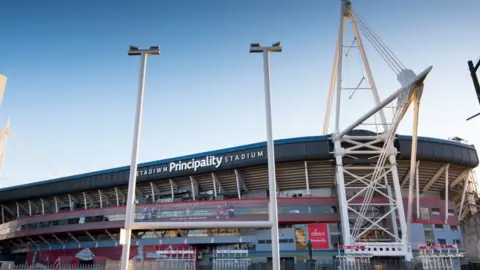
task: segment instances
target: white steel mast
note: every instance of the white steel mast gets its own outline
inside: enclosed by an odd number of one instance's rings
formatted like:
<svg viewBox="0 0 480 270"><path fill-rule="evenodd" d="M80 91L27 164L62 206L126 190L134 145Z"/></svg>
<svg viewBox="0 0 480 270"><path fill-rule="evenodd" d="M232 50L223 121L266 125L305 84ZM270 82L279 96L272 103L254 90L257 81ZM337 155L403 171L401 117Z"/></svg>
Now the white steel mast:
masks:
<svg viewBox="0 0 480 270"><path fill-rule="evenodd" d="M423 88L423 82L430 71L431 66L418 75L406 68L378 36L360 17L353 9L350 0L341 0L340 28L339 30L323 130L323 134L327 134L330 124L331 112L334 96L336 96L336 109L334 117L334 129L331 136L335 158L337 194L340 208L342 238L344 246L357 246L366 248L345 250L345 252L354 255L368 254L374 256L399 256L411 261L412 257L409 233L412 212L413 192L416 164L416 151L419 102ZM342 77L345 45L344 38L347 22L350 22L354 35L354 41L359 51L369 87L373 97L373 108L352 123L342 128L341 112L348 108L342 108L342 92L347 90L342 85ZM408 214L405 215L396 159L399 150L394 145L397 128L412 102L414 106L414 119L408 207ZM395 73L402 87L383 100L380 99L364 46L362 37L366 38ZM391 107L392 115L387 117L385 107ZM377 131L369 130L373 126Z"/></svg>

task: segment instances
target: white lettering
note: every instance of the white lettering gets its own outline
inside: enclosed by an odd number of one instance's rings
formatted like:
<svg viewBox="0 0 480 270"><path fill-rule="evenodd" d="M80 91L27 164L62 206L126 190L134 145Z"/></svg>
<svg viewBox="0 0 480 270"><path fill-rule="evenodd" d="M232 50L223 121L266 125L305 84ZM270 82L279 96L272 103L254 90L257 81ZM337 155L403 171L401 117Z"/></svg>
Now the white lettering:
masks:
<svg viewBox="0 0 480 270"><path fill-rule="evenodd" d="M149 175L172 172L177 172L189 170L195 171L195 172L202 168L209 167L220 168L223 164L236 161L240 161L245 160L259 158L264 156L264 151L262 150L260 151L255 151L236 154L229 154L220 156L216 156L212 155L197 159L193 158L189 160L177 161L162 165L158 167L139 169L137 172L137 176L142 176Z"/></svg>
<svg viewBox="0 0 480 270"><path fill-rule="evenodd" d="M324 233L326 232L318 232L316 228L311 234L311 236L318 237L327 235Z"/></svg>

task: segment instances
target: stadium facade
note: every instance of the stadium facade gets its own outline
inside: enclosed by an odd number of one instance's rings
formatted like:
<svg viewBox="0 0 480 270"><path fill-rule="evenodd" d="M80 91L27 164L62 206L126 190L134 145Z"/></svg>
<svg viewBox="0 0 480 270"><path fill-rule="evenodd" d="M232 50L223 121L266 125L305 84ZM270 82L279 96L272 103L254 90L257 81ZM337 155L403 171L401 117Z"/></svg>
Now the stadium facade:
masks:
<svg viewBox="0 0 480 270"><path fill-rule="evenodd" d="M91 264L120 259L119 231L124 225L129 166L0 189L1 220L0 243L2 260L48 265L61 258L62 263ZM136 198L136 220L155 222L224 221L249 221L268 220L268 184L266 143L257 143L232 148L146 163L139 165ZM311 242L314 259L330 259L338 253L338 246L342 244L339 208L335 185L335 166L332 140L328 135L279 140L275 142L281 255L283 260L290 261L307 259L307 242ZM413 253L418 252L418 245L434 245L455 244L464 249L460 220L466 216L459 213L464 187L469 181L464 181L479 162L474 146L454 141L420 137L418 141L418 173L420 186L419 215L415 204L411 231ZM194 249L199 265L208 264L215 249L248 249L250 259L256 261L268 261L271 243L269 230L257 229L171 229L169 230L140 230L133 233L130 259L143 260L161 259L158 251L172 249ZM397 135L395 146L399 151L397 157L399 173L406 203L412 137ZM380 230L372 229L362 239L363 243L388 241L391 236ZM384 197L378 197L378 206L367 211L372 220L388 212L389 206ZM398 234L398 220L391 220L389 224L381 224L393 234ZM475 204L477 194L466 193L463 204Z"/></svg>

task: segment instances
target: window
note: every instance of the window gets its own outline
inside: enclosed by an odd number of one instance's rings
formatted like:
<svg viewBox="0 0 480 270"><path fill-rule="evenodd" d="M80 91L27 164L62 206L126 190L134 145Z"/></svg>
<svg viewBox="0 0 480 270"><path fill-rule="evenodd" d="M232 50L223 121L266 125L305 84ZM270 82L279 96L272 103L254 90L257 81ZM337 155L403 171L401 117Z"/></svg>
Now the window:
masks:
<svg viewBox="0 0 480 270"><path fill-rule="evenodd" d="M420 215L422 220L430 220L430 218L429 209L424 207L420 208Z"/></svg>
<svg viewBox="0 0 480 270"><path fill-rule="evenodd" d="M443 231L444 229L442 224L435 224L435 231L440 232L438 231Z"/></svg>
<svg viewBox="0 0 480 270"><path fill-rule="evenodd" d="M450 228L451 231L454 232L458 232L458 227L456 226L451 225Z"/></svg>
<svg viewBox="0 0 480 270"><path fill-rule="evenodd" d="M441 245L446 245L447 243L445 239L438 239L438 244Z"/></svg>
<svg viewBox="0 0 480 270"><path fill-rule="evenodd" d="M453 209L449 209L448 212L448 216L454 216L454 210Z"/></svg>
<svg viewBox="0 0 480 270"><path fill-rule="evenodd" d="M423 224L424 230L425 231L432 231L432 227L431 224Z"/></svg>
<svg viewBox="0 0 480 270"><path fill-rule="evenodd" d="M425 238L430 241L433 242L432 239L434 239L434 233L433 235L432 225L430 224L424 224L423 226L424 228Z"/></svg>
<svg viewBox="0 0 480 270"><path fill-rule="evenodd" d="M293 239L281 239L280 238L279 243L293 243ZM271 244L271 241L270 242Z"/></svg>
<svg viewBox="0 0 480 270"><path fill-rule="evenodd" d="M339 226L338 225L340 224L334 223L330 224L328 224L329 226L329 233L332 234L340 234Z"/></svg>
<svg viewBox="0 0 480 270"><path fill-rule="evenodd" d="M458 239L454 239L453 242L453 244L457 246L459 248L461 248L461 241Z"/></svg>
<svg viewBox="0 0 480 270"><path fill-rule="evenodd" d="M432 215L440 215L440 208L432 208Z"/></svg>

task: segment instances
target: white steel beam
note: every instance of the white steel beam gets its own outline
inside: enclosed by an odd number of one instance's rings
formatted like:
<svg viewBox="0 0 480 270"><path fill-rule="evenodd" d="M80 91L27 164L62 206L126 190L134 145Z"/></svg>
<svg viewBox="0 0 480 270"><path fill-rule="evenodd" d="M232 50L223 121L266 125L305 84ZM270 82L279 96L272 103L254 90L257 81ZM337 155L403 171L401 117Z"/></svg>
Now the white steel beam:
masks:
<svg viewBox="0 0 480 270"><path fill-rule="evenodd" d="M121 193L121 192L116 186L114 189L115 193L117 206L120 206L120 196L124 193Z"/></svg>
<svg viewBox="0 0 480 270"><path fill-rule="evenodd" d="M45 243L49 246L51 246L51 244L44 238L40 235L38 237Z"/></svg>
<svg viewBox="0 0 480 270"><path fill-rule="evenodd" d="M336 69L337 67L336 74L336 103L335 130L335 134L340 134L340 119L341 107L342 77L343 53L344 25L346 21L345 11L345 6L342 2L340 17L340 27L338 39L338 45L336 49L337 54L336 59L337 57ZM344 245L348 245L347 242L344 242ZM350 242L349 240L346 241Z"/></svg>
<svg viewBox="0 0 480 270"><path fill-rule="evenodd" d="M85 231L86 234L92 241L97 242L97 238L96 240L88 231Z"/></svg>
<svg viewBox="0 0 480 270"><path fill-rule="evenodd" d="M214 183L214 188L218 189L217 190L216 192L215 190L216 197L219 194L224 194L224 190L223 186L219 180L215 173L212 173L212 179Z"/></svg>
<svg viewBox="0 0 480 270"><path fill-rule="evenodd" d="M432 67L429 67L419 74L414 80L411 84L405 85L383 100L380 104L376 106L358 119L342 131L338 133L337 137L341 138L363 123L363 122L371 117L376 113L396 99L403 95L407 92L413 90L418 85L422 84L429 72L431 71Z"/></svg>
<svg viewBox="0 0 480 270"><path fill-rule="evenodd" d="M29 242L33 244L38 247L38 243L36 242L39 242L34 240L29 236L25 237L29 240Z"/></svg>
<svg viewBox="0 0 480 270"><path fill-rule="evenodd" d="M86 192L82 192L83 194L84 208L86 211L88 209L87 198Z"/></svg>
<svg viewBox="0 0 480 270"><path fill-rule="evenodd" d="M367 56L365 51L362 39L359 32L356 20L354 16L349 16L355 35L357 44L359 48L360 53L364 66L371 89L377 107L380 103L380 99L375 82L373 76ZM379 111L380 116L382 125L385 131L388 129L386 117L382 107Z"/></svg>
<svg viewBox="0 0 480 270"><path fill-rule="evenodd" d="M304 161L305 176L306 188L307 195L311 196L310 185L309 179L308 166L308 162L306 161Z"/></svg>
<svg viewBox="0 0 480 270"><path fill-rule="evenodd" d="M417 96L418 92L413 92L413 106L414 114L413 129L411 151L410 163L409 174L409 181L408 196L407 217L407 221L408 231L411 232L411 224L413 216L413 207L415 176L417 170L416 165L417 167L417 150L418 126L419 116L420 96ZM408 234L411 235L411 233Z"/></svg>
<svg viewBox="0 0 480 270"><path fill-rule="evenodd" d="M100 189L98 189L98 193L99 197L100 208L103 208L103 194Z"/></svg>
<svg viewBox="0 0 480 270"><path fill-rule="evenodd" d="M236 177L238 177L241 189L243 189L243 190L248 192L249 190L247 186L243 175L239 170L235 169L236 173L235 171Z"/></svg>
<svg viewBox="0 0 480 270"><path fill-rule="evenodd" d="M154 203L156 202L155 198L156 194L161 194L161 191L157 184L153 183L155 182L150 182L152 197L152 202Z"/></svg>
<svg viewBox="0 0 480 270"><path fill-rule="evenodd" d="M211 173L212 179L213 188L214 198L218 197L217 196L217 190L216 183L216 179L215 179L216 177L214 173Z"/></svg>
<svg viewBox="0 0 480 270"><path fill-rule="evenodd" d="M401 188L404 188L407 183L408 183L409 179L410 171L410 167L407 172L405 174L401 182Z"/></svg>
<svg viewBox="0 0 480 270"><path fill-rule="evenodd" d="M61 200L56 196L52 197L54 198L55 208L55 212L58 213L59 211L59 209L58 202L62 202L60 203L64 204L62 200Z"/></svg>
<svg viewBox="0 0 480 270"><path fill-rule="evenodd" d="M439 178L445 171L445 168L446 170L448 164L446 164L439 168L439 169L435 174L429 181L423 189L422 191L423 193L427 192L430 188Z"/></svg>
<svg viewBox="0 0 480 270"><path fill-rule="evenodd" d="M464 170L452 181L451 185L450 183L450 188L452 188L454 187L463 180L468 177L468 175L472 169L468 168Z"/></svg>
<svg viewBox="0 0 480 270"><path fill-rule="evenodd" d="M445 169L445 220L444 220L446 225L448 223L448 219L449 201L449 164L447 164L447 166Z"/></svg>
<svg viewBox="0 0 480 270"><path fill-rule="evenodd" d="M27 214L29 214L29 211L26 206L18 202L16 202L17 208L17 217L20 217L20 208Z"/></svg>
<svg viewBox="0 0 480 270"><path fill-rule="evenodd" d="M28 210L29 216L32 216L32 208L31 201L30 200L26 201L28 202Z"/></svg>
<svg viewBox="0 0 480 270"><path fill-rule="evenodd" d="M12 217L15 217L16 215L8 206L4 205L2 205L2 209L6 210Z"/></svg>
<svg viewBox="0 0 480 270"><path fill-rule="evenodd" d="M107 235L114 241L118 241L117 240L108 230L104 230Z"/></svg>
<svg viewBox="0 0 480 270"><path fill-rule="evenodd" d="M43 216L45 213L45 204L46 204L43 198L40 198L42 213ZM38 208L37 211L38 213Z"/></svg>
<svg viewBox="0 0 480 270"><path fill-rule="evenodd" d="M241 194L240 179L239 175L237 170L234 170L235 174L236 178L235 176L236 181L237 193L238 198L240 199L242 198Z"/></svg>
<svg viewBox="0 0 480 270"><path fill-rule="evenodd" d="M468 187L468 181L469 181L468 177L464 177L464 185L462 193L462 195L460 203L460 209L458 215L460 217L462 216L464 205L466 194Z"/></svg>
<svg viewBox="0 0 480 270"><path fill-rule="evenodd" d="M73 211L73 199L71 195L69 194L67 194L69 199L69 205L70 211Z"/></svg>
<svg viewBox="0 0 480 270"><path fill-rule="evenodd" d="M55 235L57 234L52 234L52 235L60 244L65 245L65 243L60 239Z"/></svg>
<svg viewBox="0 0 480 270"><path fill-rule="evenodd" d="M195 201L196 200L196 196L198 192L198 183L196 181L193 176L188 177L190 178L191 191L193 200Z"/></svg>
<svg viewBox="0 0 480 270"><path fill-rule="evenodd" d="M420 161L417 161L416 170L415 169L416 181L416 205L417 219L420 219L420 190L419 181L420 183L419 175L419 171Z"/></svg>
<svg viewBox="0 0 480 270"><path fill-rule="evenodd" d="M337 38L337 42L335 48L334 62L333 65L331 77L329 93L327 101L326 111L324 120L323 133L321 134L325 135L328 133L329 125L330 121L331 109L333 102L333 98L335 94L335 85L337 73L337 68L339 52L338 51L339 47L344 45L340 45L340 38L342 35L342 43L343 41L343 36L341 31L339 31L339 34Z"/></svg>
<svg viewBox="0 0 480 270"><path fill-rule="evenodd" d="M80 241L77 239L76 239L69 231L68 236L71 238L77 243L78 247L82 246L81 245Z"/></svg>
<svg viewBox="0 0 480 270"><path fill-rule="evenodd" d="M174 199L175 191L176 191L178 187L176 183L171 179L169 179L170 186L171 192L171 198L173 202Z"/></svg>
<svg viewBox="0 0 480 270"><path fill-rule="evenodd" d="M240 222L230 221L221 222L215 221L207 221L201 222L193 221L191 222L163 222L159 223L155 222L134 222L132 225L132 230L144 230L167 229L175 228L178 229L187 229L210 228L272 228L272 222L268 221L244 221Z"/></svg>

